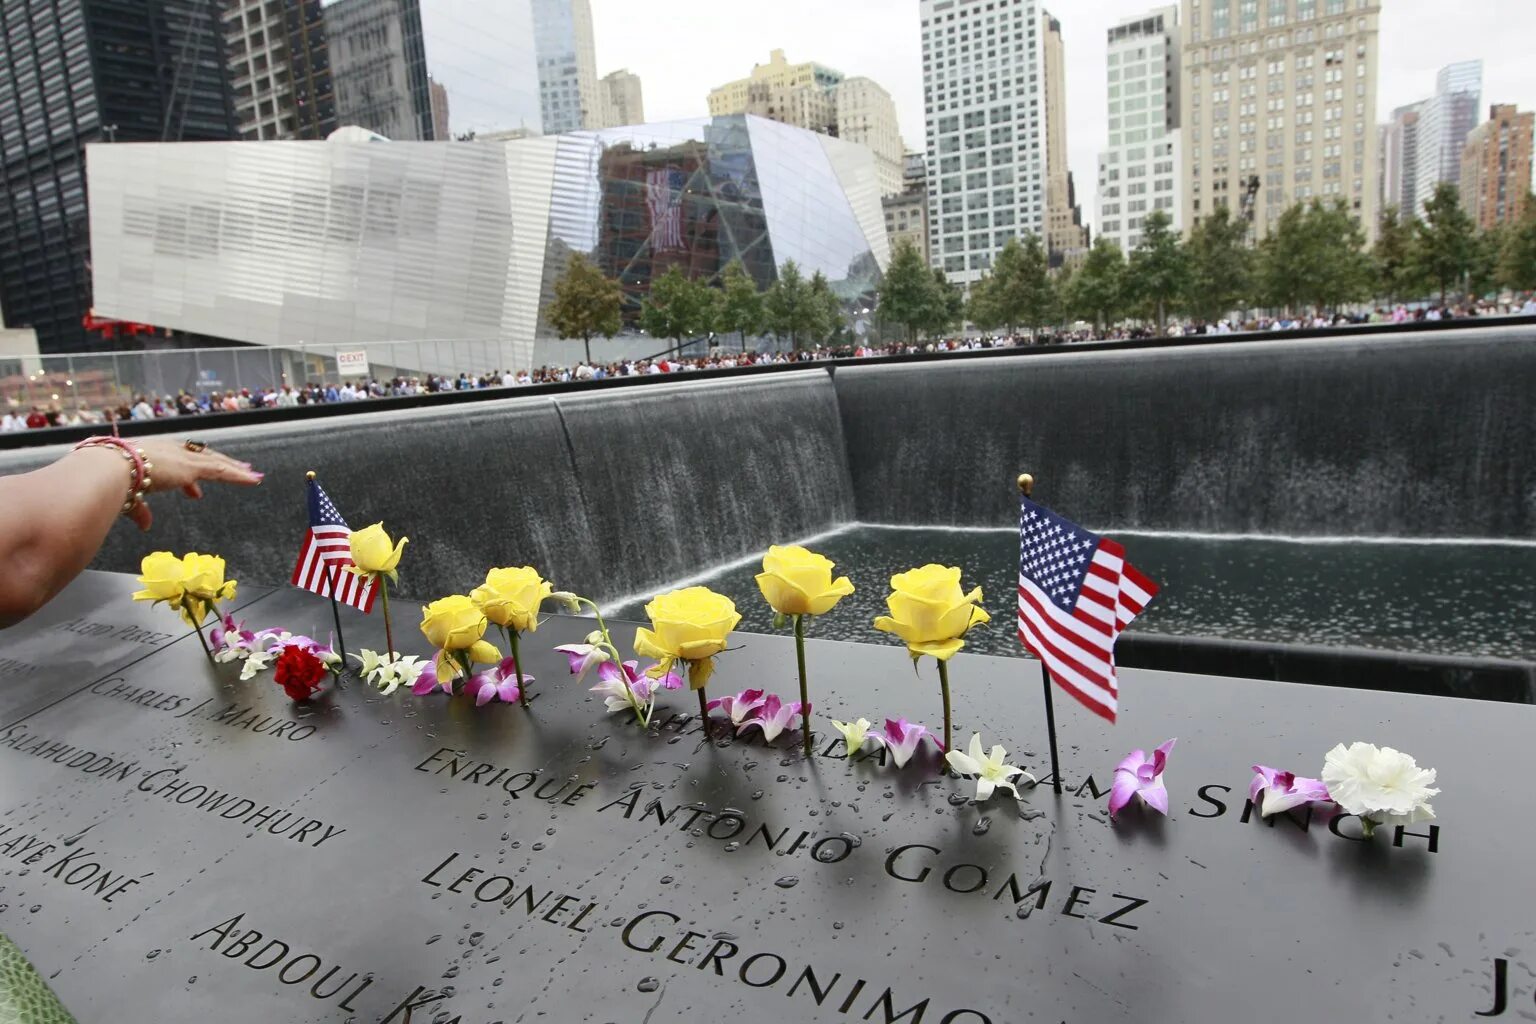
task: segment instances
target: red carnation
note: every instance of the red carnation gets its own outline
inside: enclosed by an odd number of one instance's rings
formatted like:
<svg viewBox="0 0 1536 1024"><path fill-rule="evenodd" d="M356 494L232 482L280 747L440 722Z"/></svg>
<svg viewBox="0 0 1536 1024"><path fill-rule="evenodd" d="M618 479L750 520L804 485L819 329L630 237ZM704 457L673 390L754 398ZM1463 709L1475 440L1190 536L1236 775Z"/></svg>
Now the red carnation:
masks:
<svg viewBox="0 0 1536 1024"><path fill-rule="evenodd" d="M325 664L311 652L292 645L283 650L276 662L274 672L274 681L284 689L288 697L295 701L307 700L318 691L327 672Z"/></svg>

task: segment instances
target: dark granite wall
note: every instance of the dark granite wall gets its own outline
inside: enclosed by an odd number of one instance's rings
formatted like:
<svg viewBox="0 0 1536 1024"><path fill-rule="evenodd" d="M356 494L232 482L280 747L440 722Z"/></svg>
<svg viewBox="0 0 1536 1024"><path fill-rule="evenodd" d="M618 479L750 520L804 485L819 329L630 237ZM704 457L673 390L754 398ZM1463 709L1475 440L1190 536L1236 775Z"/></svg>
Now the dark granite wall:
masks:
<svg viewBox="0 0 1536 1024"><path fill-rule="evenodd" d="M1536 533L1536 342L1528 326L1371 338L1338 338L1045 356L988 363L853 367L835 372L859 519L870 522L998 526L1016 519L1015 478L1024 469L1038 477L1037 497L1090 525L1232 534L1530 537Z"/></svg>

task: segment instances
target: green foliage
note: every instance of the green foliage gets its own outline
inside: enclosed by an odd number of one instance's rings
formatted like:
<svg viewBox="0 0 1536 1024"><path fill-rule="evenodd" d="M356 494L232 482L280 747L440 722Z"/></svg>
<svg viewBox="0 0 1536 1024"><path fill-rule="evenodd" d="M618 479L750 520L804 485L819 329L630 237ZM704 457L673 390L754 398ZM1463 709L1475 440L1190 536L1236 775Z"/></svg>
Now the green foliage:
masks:
<svg viewBox="0 0 1536 1024"><path fill-rule="evenodd" d="M1188 271L1184 284L1183 307L1194 316L1208 322L1216 321L1229 312L1247 304L1253 292L1253 253L1247 244L1248 223L1243 218L1234 218L1226 207L1219 207L1192 229L1186 247Z"/></svg>
<svg viewBox="0 0 1536 1024"><path fill-rule="evenodd" d="M1416 221L1412 219L1406 222L1402 219L1396 206L1388 205L1381 213L1378 225L1377 238L1372 250L1374 264L1376 291L1393 303L1416 294L1421 282L1417 277L1412 258L1412 247Z"/></svg>
<svg viewBox="0 0 1536 1024"><path fill-rule="evenodd" d="M1126 261L1117 243L1101 235L1094 243L1080 268L1069 280L1062 289L1064 301L1070 315L1093 323L1101 329L1105 329L1120 316L1125 305L1126 275Z"/></svg>
<svg viewBox="0 0 1536 1024"><path fill-rule="evenodd" d="M793 260L787 260L763 298L765 325L779 337L789 337L794 348L799 349L806 335L814 333L818 323L818 310L810 286Z"/></svg>
<svg viewBox="0 0 1536 1024"><path fill-rule="evenodd" d="M755 282L745 269L740 260L732 260L722 272L722 287L716 295L714 314L715 329L724 334L737 333L745 350L745 335L763 330L764 317L763 296L758 291Z"/></svg>
<svg viewBox="0 0 1536 1024"><path fill-rule="evenodd" d="M1048 258L1039 238L1031 233L1022 238L1010 238L995 259L990 273L972 287L972 299L969 309L972 321L985 328L1005 326L1011 334L1019 323L1035 329L1056 320L1056 294L1049 272Z"/></svg>
<svg viewBox="0 0 1536 1024"><path fill-rule="evenodd" d="M1004 324L996 295L995 276L989 273L972 284L964 313L965 318L984 331L990 331Z"/></svg>
<svg viewBox="0 0 1536 1024"><path fill-rule="evenodd" d="M1496 291L1499 286L1500 259L1505 237L1509 233L1506 225L1497 225L1474 236L1471 259L1466 278L1468 295L1479 297Z"/></svg>
<svg viewBox="0 0 1536 1024"><path fill-rule="evenodd" d="M1341 199L1326 205L1316 198L1309 203L1292 205L1279 217L1259 247L1259 293L1268 305L1297 311L1311 303L1319 311L1339 308L1342 304L1370 297L1374 283L1374 268L1364 246L1364 233Z"/></svg>
<svg viewBox="0 0 1536 1024"><path fill-rule="evenodd" d="M934 301L926 327L931 334L943 334L959 324L963 320L965 309L965 296L962 288L949 282L945 273L941 269L935 268L931 272Z"/></svg>
<svg viewBox="0 0 1536 1024"><path fill-rule="evenodd" d="M606 278L596 266L579 254L574 254L561 277L555 282L554 295L545 310L545 319L563 337L583 339L586 362L591 363L590 340L595 334L610 338L620 330L622 291L617 283Z"/></svg>
<svg viewBox="0 0 1536 1024"><path fill-rule="evenodd" d="M1445 302L1448 291L1460 285L1471 268L1475 253L1475 228L1471 218L1460 208L1459 195L1456 186L1443 182L1436 186L1432 197L1426 202L1424 220L1415 225L1412 261L1420 277L1438 288L1441 304Z"/></svg>
<svg viewBox="0 0 1536 1024"><path fill-rule="evenodd" d="M817 271L810 280L808 302L808 330L813 339L819 342L834 339L844 326L842 305L822 272Z"/></svg>
<svg viewBox="0 0 1536 1024"><path fill-rule="evenodd" d="M680 343L686 339L706 332L711 328L715 307L715 295L705 284L686 278L677 267L673 265L660 277L652 281L650 292L642 305L640 324L649 333L657 337L676 339Z"/></svg>
<svg viewBox="0 0 1536 1024"><path fill-rule="evenodd" d="M945 317L948 300L938 287L935 273L931 272L914 246L907 240L898 243L884 274L878 298L878 313L884 321L900 325L906 329L909 340L915 341L919 333Z"/></svg>
<svg viewBox="0 0 1536 1024"><path fill-rule="evenodd" d="M1131 255L1127 276L1127 292L1136 302L1155 314L1160 335L1165 331L1167 310L1184 291L1188 274L1188 257L1178 235L1170 229L1171 220L1165 212L1158 210L1148 214L1143 223L1141 241Z"/></svg>
<svg viewBox="0 0 1536 1024"><path fill-rule="evenodd" d="M1505 230L1499 264L1499 282L1512 290L1523 291L1536 290L1536 196L1527 194L1520 216Z"/></svg>

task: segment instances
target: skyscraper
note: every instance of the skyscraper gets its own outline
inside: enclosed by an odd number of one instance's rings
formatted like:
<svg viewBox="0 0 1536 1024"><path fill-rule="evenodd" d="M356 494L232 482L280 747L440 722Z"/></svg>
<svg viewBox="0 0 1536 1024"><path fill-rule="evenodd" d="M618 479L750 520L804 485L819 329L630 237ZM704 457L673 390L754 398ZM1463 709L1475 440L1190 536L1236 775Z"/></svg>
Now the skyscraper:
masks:
<svg viewBox="0 0 1536 1024"><path fill-rule="evenodd" d="M844 77L841 72L814 62L788 64L783 49L773 49L768 64L755 65L748 77L725 84L710 91L707 101L710 115L717 116L745 113L768 118L817 132L829 133L837 123L835 89Z"/></svg>
<svg viewBox="0 0 1536 1024"><path fill-rule="evenodd" d="M1311 199L1342 200L1369 236L1374 234L1378 193L1375 112L1379 0L1261 0L1182 0L1183 38L1180 107L1185 191L1183 206L1186 229L1220 206L1250 218L1259 239L1288 206Z"/></svg>
<svg viewBox="0 0 1536 1024"><path fill-rule="evenodd" d="M865 145L874 155L877 179L881 196L894 195L903 191L903 167L905 148L900 134L894 101L885 89L867 77L855 76L841 80L833 89L836 134L844 140Z"/></svg>
<svg viewBox="0 0 1536 1024"><path fill-rule="evenodd" d="M599 84L600 98L605 110L604 127L613 127L645 123L644 117L642 87L640 78L626 69L620 69L603 77Z"/></svg>
<svg viewBox="0 0 1536 1024"><path fill-rule="evenodd" d="M446 121L440 133L435 126L432 138L451 138L473 132L476 138L508 132L521 136L540 133L542 127L540 77L531 0L427 0L418 7L427 71L431 74L426 97L435 125L442 121L443 106L432 87L432 82L442 87L441 99L446 101Z"/></svg>
<svg viewBox="0 0 1536 1024"><path fill-rule="evenodd" d="M1417 194L1419 147L1418 136L1422 102L1395 108L1389 122L1382 126L1380 167L1382 176L1381 193L1384 205L1395 207L1400 218L1411 218L1420 209Z"/></svg>
<svg viewBox="0 0 1536 1024"><path fill-rule="evenodd" d="M1081 221L1081 211L1076 201L1075 186L1068 164L1065 53L1059 20L1042 10L1042 23L1046 152L1046 223L1045 242L1050 265L1076 264L1087 254L1088 234Z"/></svg>
<svg viewBox="0 0 1536 1024"><path fill-rule="evenodd" d="M261 0L227 0L222 16L231 86L242 139L322 139L337 127L335 101L321 0L301 0L280 6Z"/></svg>
<svg viewBox="0 0 1536 1024"><path fill-rule="evenodd" d="M446 87L429 75L428 82L430 107L432 116L433 138L437 140L447 140L452 138L449 119L449 100Z"/></svg>
<svg viewBox="0 0 1536 1024"><path fill-rule="evenodd" d="M1459 184L1462 152L1468 134L1477 123L1481 102L1482 65L1480 59L1447 65L1438 72L1436 94L1421 103L1417 138L1418 154L1415 171L1415 212L1422 215L1424 204L1431 198L1437 183Z"/></svg>
<svg viewBox="0 0 1536 1024"><path fill-rule="evenodd" d="M533 0L532 6L543 129L548 135L597 126L603 122L603 105L599 96L592 17L589 0Z"/></svg>
<svg viewBox="0 0 1536 1024"><path fill-rule="evenodd" d="M228 83L223 35L217 7L195 0L40 0L23 4L5 3L0 43L0 199L0 303L9 326L34 326L44 352L82 348L92 340L81 324L90 304L84 148L92 142L229 140L239 137ZM191 244L192 226L187 224L181 245Z"/></svg>
<svg viewBox="0 0 1536 1024"><path fill-rule="evenodd" d="M954 281L969 284L989 270L994 255L1011 238L1029 231L1043 236L1045 225L1044 173L1047 160L1039 8L1035 0L990 0L986 3L920 0L924 81L931 261Z"/></svg>
<svg viewBox="0 0 1536 1024"><path fill-rule="evenodd" d="M338 0L324 9L337 106L337 120L342 125L356 125L398 141L431 140L434 136L421 16L418 0Z"/></svg>
<svg viewBox="0 0 1536 1024"><path fill-rule="evenodd" d="M1098 157L1097 227L1099 235L1115 241L1127 254L1139 244L1142 224L1148 212L1161 210L1170 216L1174 230L1183 229L1183 182L1180 164L1179 93L1181 41L1177 6L1166 6L1120 22L1107 33L1108 148Z"/></svg>
<svg viewBox="0 0 1536 1024"><path fill-rule="evenodd" d="M1530 192L1532 176L1533 132L1536 128L1536 112L1519 112L1514 104L1496 104L1491 107L1489 119L1469 132L1463 151L1460 178L1461 205L1479 228L1486 229L1513 222L1521 215Z"/></svg>

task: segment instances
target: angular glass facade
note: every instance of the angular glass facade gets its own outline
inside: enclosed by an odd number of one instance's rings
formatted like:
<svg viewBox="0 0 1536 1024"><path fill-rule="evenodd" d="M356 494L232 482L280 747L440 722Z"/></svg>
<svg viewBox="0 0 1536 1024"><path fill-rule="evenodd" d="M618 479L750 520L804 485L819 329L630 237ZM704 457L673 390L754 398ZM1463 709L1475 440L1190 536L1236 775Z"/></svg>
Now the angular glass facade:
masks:
<svg viewBox="0 0 1536 1024"><path fill-rule="evenodd" d="M865 148L760 118L734 115L499 142L407 143L282 142L94 147L89 152L92 253L98 311L103 315L270 346L425 339L475 342L477 366L528 366L535 338L551 336L539 316L571 254L584 254L621 283L631 324L653 279L673 267L709 283L738 258L762 288L792 259L807 276L820 271L846 303L871 304L888 251L873 159Z"/></svg>

